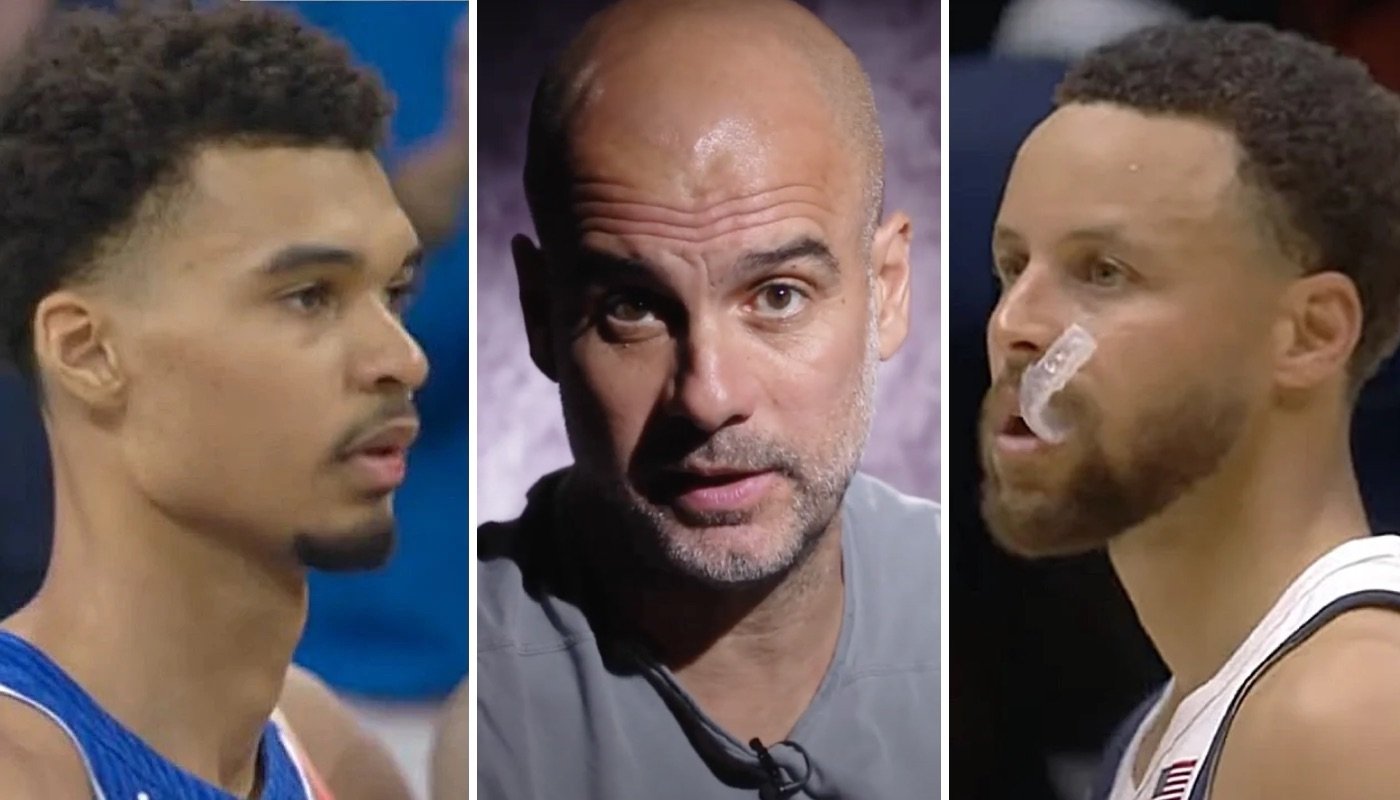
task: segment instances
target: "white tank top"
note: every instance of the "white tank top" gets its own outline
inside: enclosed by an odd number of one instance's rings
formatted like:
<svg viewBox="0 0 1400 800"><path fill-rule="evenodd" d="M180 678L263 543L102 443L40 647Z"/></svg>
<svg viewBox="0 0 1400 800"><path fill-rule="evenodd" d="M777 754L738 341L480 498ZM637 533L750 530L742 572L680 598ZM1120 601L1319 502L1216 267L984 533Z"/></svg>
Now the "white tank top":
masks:
<svg viewBox="0 0 1400 800"><path fill-rule="evenodd" d="M1281 657L1291 651L1338 614L1360 607L1391 607L1400 610L1400 536L1382 535L1344 542L1309 566L1285 591L1220 670L1213 677L1184 698L1172 716L1139 785L1133 783L1133 769L1144 733L1152 726L1173 686L1169 682L1137 725L1117 766L1108 800L1207 800L1227 731L1241 702L1256 680Z"/></svg>

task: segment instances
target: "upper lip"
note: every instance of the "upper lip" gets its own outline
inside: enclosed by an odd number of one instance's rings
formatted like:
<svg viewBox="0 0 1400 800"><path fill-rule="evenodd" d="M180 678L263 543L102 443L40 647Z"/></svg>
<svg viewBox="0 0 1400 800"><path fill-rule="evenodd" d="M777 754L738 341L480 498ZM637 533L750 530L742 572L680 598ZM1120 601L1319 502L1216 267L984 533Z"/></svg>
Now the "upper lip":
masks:
<svg viewBox="0 0 1400 800"><path fill-rule="evenodd" d="M664 471L664 475L673 480L687 481L696 480L708 482L718 482L740 480L770 471L766 468L739 468L716 465L682 465Z"/></svg>
<svg viewBox="0 0 1400 800"><path fill-rule="evenodd" d="M404 451L414 442L418 435L420 427L418 420L411 418L400 418L389 422L370 431L355 440L346 451L347 456L351 456L369 451L385 450Z"/></svg>
<svg viewBox="0 0 1400 800"><path fill-rule="evenodd" d="M995 424L992 430L999 435L1009 433L1012 425L1015 420L1021 417L1018 394L1013 391L1006 391L999 394L993 401L990 407Z"/></svg>

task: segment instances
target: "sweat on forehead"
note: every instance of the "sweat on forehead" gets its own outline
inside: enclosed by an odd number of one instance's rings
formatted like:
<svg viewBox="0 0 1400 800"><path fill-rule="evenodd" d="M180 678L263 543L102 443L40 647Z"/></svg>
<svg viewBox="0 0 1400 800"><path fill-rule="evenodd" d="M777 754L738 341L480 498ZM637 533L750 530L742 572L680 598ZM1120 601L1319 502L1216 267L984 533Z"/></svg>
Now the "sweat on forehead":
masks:
<svg viewBox="0 0 1400 800"><path fill-rule="evenodd" d="M882 150L868 81L851 51L819 19L787 0L692 0L688 1L626 0L596 15L540 82L532 110L525 184L537 225L562 213L572 185L601 182L639 190L662 204L701 211L730 199L798 184L852 199L848 212L876 218L881 194Z"/></svg>

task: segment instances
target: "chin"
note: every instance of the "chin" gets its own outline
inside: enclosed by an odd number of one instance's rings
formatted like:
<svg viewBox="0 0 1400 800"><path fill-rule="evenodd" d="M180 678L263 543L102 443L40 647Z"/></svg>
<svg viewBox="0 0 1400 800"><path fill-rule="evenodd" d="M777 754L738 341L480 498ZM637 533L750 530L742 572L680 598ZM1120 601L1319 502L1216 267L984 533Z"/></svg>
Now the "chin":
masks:
<svg viewBox="0 0 1400 800"><path fill-rule="evenodd" d="M397 536L395 527L391 519L386 522L378 519L372 524L342 530L302 531L293 537L293 548L297 561L305 568L328 572L357 572L377 569L387 564L395 549Z"/></svg>
<svg viewBox="0 0 1400 800"><path fill-rule="evenodd" d="M683 526L674 521L662 532L664 557L673 570L707 585L718 587L738 587L762 583L785 575L806 558L819 537L805 537L796 531L792 520L779 525L773 521L748 520L739 524L703 527Z"/></svg>

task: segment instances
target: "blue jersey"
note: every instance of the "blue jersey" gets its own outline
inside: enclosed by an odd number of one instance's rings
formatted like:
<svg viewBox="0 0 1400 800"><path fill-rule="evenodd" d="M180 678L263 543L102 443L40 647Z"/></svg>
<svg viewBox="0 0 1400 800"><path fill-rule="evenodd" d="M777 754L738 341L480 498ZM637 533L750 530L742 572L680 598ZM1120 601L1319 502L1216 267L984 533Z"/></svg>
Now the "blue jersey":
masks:
<svg viewBox="0 0 1400 800"><path fill-rule="evenodd" d="M106 712L56 664L27 641L0 630L0 694L34 707L60 727L77 749L85 766L93 795L98 800L234 800L234 796L186 772L150 748ZM269 720L260 745L263 785L260 800L322 800L307 769L294 755L277 724Z"/></svg>

